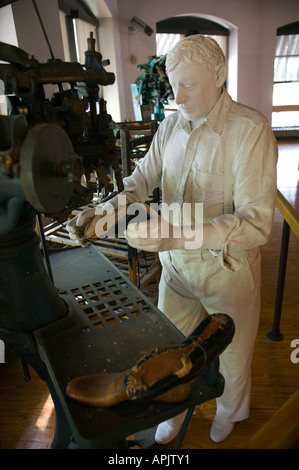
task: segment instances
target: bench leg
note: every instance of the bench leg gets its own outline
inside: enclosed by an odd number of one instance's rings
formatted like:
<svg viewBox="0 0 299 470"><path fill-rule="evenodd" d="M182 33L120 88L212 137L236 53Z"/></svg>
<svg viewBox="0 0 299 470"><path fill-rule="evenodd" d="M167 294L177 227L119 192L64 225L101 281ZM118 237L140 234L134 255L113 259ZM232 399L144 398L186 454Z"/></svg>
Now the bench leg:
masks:
<svg viewBox="0 0 299 470"><path fill-rule="evenodd" d="M184 437L185 433L187 429L192 416L195 408L195 406L189 408L186 416L175 443L174 448L175 449L179 449L179 448Z"/></svg>

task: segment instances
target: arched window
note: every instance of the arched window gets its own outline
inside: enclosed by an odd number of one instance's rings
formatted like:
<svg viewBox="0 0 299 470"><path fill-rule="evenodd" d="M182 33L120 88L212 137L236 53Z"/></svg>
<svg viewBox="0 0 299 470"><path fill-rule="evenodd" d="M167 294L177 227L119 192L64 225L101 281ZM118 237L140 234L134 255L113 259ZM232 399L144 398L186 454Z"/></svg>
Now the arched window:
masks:
<svg viewBox="0 0 299 470"><path fill-rule="evenodd" d="M272 127L276 135L287 136L299 135L299 20L297 22L283 26L277 29L275 58L274 63L273 88L272 111Z"/></svg>
<svg viewBox="0 0 299 470"><path fill-rule="evenodd" d="M195 34L200 34L212 36L216 39L226 56L227 56L227 46L229 34L229 29L213 21L207 19L194 16L179 16L175 17L171 17L156 23L156 41L157 55L166 54L175 43L183 37Z"/></svg>

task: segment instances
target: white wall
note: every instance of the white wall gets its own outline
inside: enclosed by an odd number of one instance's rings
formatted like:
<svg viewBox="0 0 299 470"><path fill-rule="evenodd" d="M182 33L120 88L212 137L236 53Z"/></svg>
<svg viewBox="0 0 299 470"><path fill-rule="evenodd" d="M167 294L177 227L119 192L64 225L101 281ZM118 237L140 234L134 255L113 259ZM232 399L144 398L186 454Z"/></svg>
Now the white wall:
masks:
<svg viewBox="0 0 299 470"><path fill-rule="evenodd" d="M273 66L276 30L279 26L299 20L299 0L142 0L88 0L88 5L95 5L94 12L98 13L102 30L100 41L100 52L112 61L108 69L116 74L116 84L105 90L108 111L116 121L134 118L130 88L130 84L134 83L139 74L136 64L130 63L130 53L137 57L137 64L146 62L148 57L155 54L155 33L150 37L141 32L131 35L129 45L128 26L132 17L137 16L152 27L154 31L158 21L177 15L197 15L216 20L231 29L229 58L230 74L228 82L229 91L234 99L258 109L270 120L271 114ZM31 0L21 0L11 4L11 6L2 8L0 16L3 21L5 11L8 16L4 38L2 26L0 28L2 41L16 44L42 62L48 59L50 55L34 10ZM64 58L57 0L38 0L38 6L46 28L55 57ZM11 20L11 10L14 14L15 30L7 26Z"/></svg>
<svg viewBox="0 0 299 470"><path fill-rule="evenodd" d="M133 107L131 102L130 83L134 82L140 73L135 65L130 62L130 53L134 53L137 59L137 64L146 62L148 56L155 54L155 34L150 37L141 32L130 38L130 52L128 44L128 26L132 17L136 15L155 30L156 22L177 15L198 15L208 17L231 27L233 34L230 41L235 45L230 52L236 57L233 63L236 67L234 73L237 89L236 98L241 102L260 110L269 120L271 116L271 103L273 68L276 29L280 26L299 20L299 0L200 0L161 0L104 0L108 7L116 2L119 27L118 33L121 53L121 64L123 79L123 83L119 83L120 94L124 96L125 103L121 110L122 119L134 119Z"/></svg>
<svg viewBox="0 0 299 470"><path fill-rule="evenodd" d="M45 62L52 57L32 2L31 0L22 0L11 4L18 46L29 54L34 56L41 63ZM55 58L64 60L64 55L58 5L58 0L40 0L36 3ZM57 87L50 84L44 87L46 95L49 99Z"/></svg>
<svg viewBox="0 0 299 470"><path fill-rule="evenodd" d="M1 9L0 14L0 41L14 46L18 46L16 33L11 6L12 5L7 5ZM0 114L7 114L7 108L6 99L4 93L4 84L2 80L0 80Z"/></svg>
<svg viewBox="0 0 299 470"><path fill-rule="evenodd" d="M7 6L1 8L0 13L0 41L9 44L16 46L18 45L17 40L16 32L14 23L12 10L11 5L7 5Z"/></svg>
<svg viewBox="0 0 299 470"><path fill-rule="evenodd" d="M51 57L50 53L34 8L31 0L22 0L11 3L14 19L17 38L19 47L35 57L40 62L44 62ZM58 6L58 0L39 0L37 4L49 41L55 57L64 60L64 53L63 48Z"/></svg>
<svg viewBox="0 0 299 470"><path fill-rule="evenodd" d="M107 111L112 117L115 122L119 122L121 119L120 107L119 92L118 86L119 80L117 72L117 63L115 51L116 49L114 40L113 27L113 21L111 17L105 17L100 20L99 37L100 48L103 60L108 59L110 60L110 65L105 67L106 72L112 72L116 75L116 79L114 85L104 86L102 87L102 91L103 97L107 103Z"/></svg>

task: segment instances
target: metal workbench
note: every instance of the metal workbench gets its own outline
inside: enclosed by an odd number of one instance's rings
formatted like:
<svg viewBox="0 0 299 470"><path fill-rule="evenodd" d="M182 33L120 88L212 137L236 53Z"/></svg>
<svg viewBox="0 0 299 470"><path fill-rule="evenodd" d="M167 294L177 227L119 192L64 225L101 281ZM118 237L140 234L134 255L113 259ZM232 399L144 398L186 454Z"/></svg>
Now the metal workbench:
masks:
<svg viewBox="0 0 299 470"><path fill-rule="evenodd" d="M89 407L73 402L66 396L65 391L68 382L75 377L96 373L125 371L136 363L141 356L155 348L178 343L183 339L181 334L153 304L94 246L62 250L50 256L54 282L60 294L72 307L67 316L40 329L35 332L40 354L46 365L59 403L56 407L57 433L53 447L67 447L71 441L76 448L120 448L128 446L126 438L136 432L153 427L162 421L178 414L186 409L192 409L197 405L220 395L223 391L224 381L215 365L216 361L195 379L188 399L178 405L152 401L143 402L129 401L105 409ZM188 420L192 417L189 412Z"/></svg>

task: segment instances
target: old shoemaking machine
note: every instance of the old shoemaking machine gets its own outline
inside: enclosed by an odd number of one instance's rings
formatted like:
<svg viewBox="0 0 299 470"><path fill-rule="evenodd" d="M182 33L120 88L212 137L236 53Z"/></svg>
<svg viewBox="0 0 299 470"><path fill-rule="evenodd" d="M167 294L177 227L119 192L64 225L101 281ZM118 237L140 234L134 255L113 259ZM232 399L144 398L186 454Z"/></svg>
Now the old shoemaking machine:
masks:
<svg viewBox="0 0 299 470"><path fill-rule="evenodd" d="M0 117L0 218L1 278L0 317L1 335L17 355L30 363L35 362L30 336L24 334L67 315L67 306L59 297L48 275L44 270L39 248L39 240L35 232L36 214L43 214L61 221L66 220L73 209L88 203L93 198L94 186L89 184L91 172L98 176L99 189L104 189L104 195L111 191L111 182L105 171L112 169L119 190L122 190L122 180L118 162L111 117L106 111L104 99L99 99L99 86L112 84L115 79L114 74L106 72L101 62L102 56L94 50L94 39L89 37L85 66L75 63L67 63L54 59L42 64L21 49L4 43L0 43L0 60L9 63L0 65L0 79L3 80L8 101L9 115ZM57 84L59 89L50 100L45 98L44 88L45 84ZM83 174L86 181L85 185L81 184ZM70 87L63 89L63 83L67 83Z"/></svg>
<svg viewBox="0 0 299 470"><path fill-rule="evenodd" d="M212 316L187 340L111 262L95 247L69 249L62 253L51 255L54 277L49 274L47 253L36 231L36 221L43 215L62 222L67 220L73 210L91 202L95 189L90 176L96 174L97 188L104 198L123 189L112 119L106 110L106 103L99 95L100 87L113 84L115 76L105 70L101 54L95 51L95 42L92 35L88 38L84 64L63 62L52 57L45 63L41 63L20 48L0 42L0 73L8 105L8 115L0 116L0 338L20 361L25 379L30 379L29 364L47 384L55 406L56 423L52 448L118 448L131 446L125 437L149 428L189 408L183 429L184 433L195 405L220 395L225 382L218 371L217 357L232 339L234 332L233 322L225 315ZM51 98L46 98L45 87L48 83L58 87ZM168 398L167 393L173 389L182 393L180 398ZM144 374L151 378L149 382L144 381ZM163 394L163 400L155 399Z"/></svg>
<svg viewBox="0 0 299 470"><path fill-rule="evenodd" d="M96 174L97 190L106 196L111 192L111 181L114 176L118 191L122 190L122 179L118 161L111 116L107 114L105 101L99 97L99 87L114 84L115 76L104 69L101 54L95 51L92 32L85 55L85 64L63 62L52 57L48 62L41 63L20 48L0 42L0 60L6 62L0 65L0 78L4 83L7 99L8 115L0 116L0 335L6 345L20 360L25 379L29 379L28 363L34 368L42 379L47 381L51 392L55 394L48 372L39 352L34 332L44 326L66 317L72 308L58 293L46 268L40 249L40 240L36 233L36 219L42 214L60 221L66 221L72 210L90 202L96 189L90 181L91 174ZM58 89L51 99L46 99L44 88L46 84L56 84Z"/></svg>

